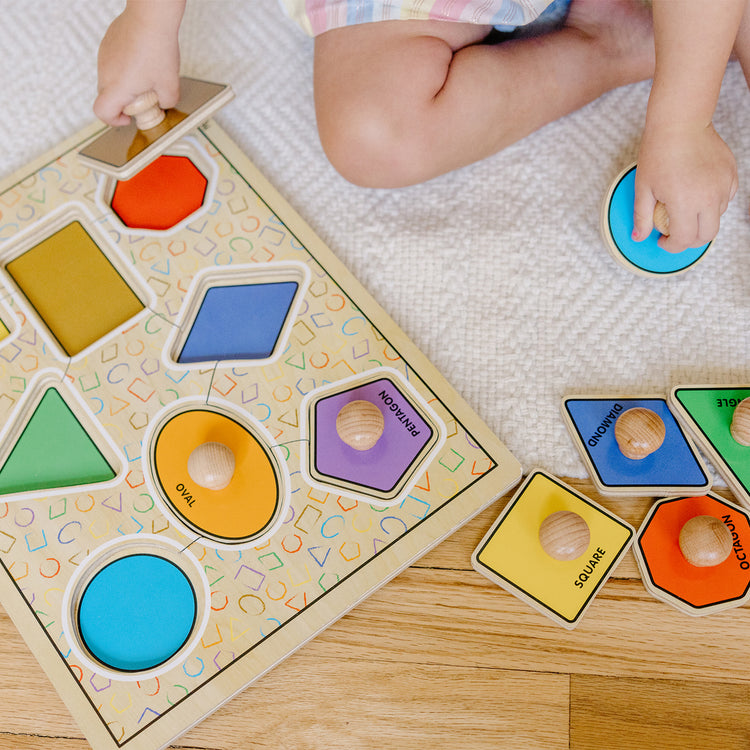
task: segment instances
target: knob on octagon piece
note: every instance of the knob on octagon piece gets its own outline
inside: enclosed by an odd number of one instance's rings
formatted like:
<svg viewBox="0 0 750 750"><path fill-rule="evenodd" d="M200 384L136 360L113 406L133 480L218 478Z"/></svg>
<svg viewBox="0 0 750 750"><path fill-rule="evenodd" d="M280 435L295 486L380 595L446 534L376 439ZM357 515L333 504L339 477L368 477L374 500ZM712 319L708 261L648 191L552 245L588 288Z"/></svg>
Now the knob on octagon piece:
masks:
<svg viewBox="0 0 750 750"><path fill-rule="evenodd" d="M636 407L625 411L616 419L614 434L621 451L627 458L638 460L642 459L654 452L661 446L665 438L666 432L664 422L654 411L641 407Z"/></svg>
<svg viewBox="0 0 750 750"><path fill-rule="evenodd" d="M688 562L697 567L709 567L718 565L727 559L733 549L733 540L731 532L721 520L713 516L707 515L700 515L692 518L685 523L680 532L679 539L680 550Z"/></svg>
<svg viewBox="0 0 750 750"><path fill-rule="evenodd" d="M123 110L124 114L135 118L136 124L138 130L149 130L160 124L165 119L165 112L159 107L158 98L155 92L152 90L140 95L127 106Z"/></svg>
<svg viewBox="0 0 750 750"><path fill-rule="evenodd" d="M539 529L539 540L542 547L547 554L559 561L568 561L576 559L585 553L590 543L590 532L587 522L579 515L571 511L559 511L546 516Z"/></svg>
<svg viewBox="0 0 750 750"><path fill-rule="evenodd" d="M354 449L364 451L371 449L380 438L384 430L384 420L381 410L373 403L366 400L357 400L346 404L339 412L336 419L336 429L341 440Z"/></svg>
<svg viewBox="0 0 750 750"><path fill-rule="evenodd" d="M231 449L219 442L206 442L196 447L189 456L187 466L188 473L193 481L203 488L216 491L226 488L229 484L234 474L235 466L235 456Z"/></svg>

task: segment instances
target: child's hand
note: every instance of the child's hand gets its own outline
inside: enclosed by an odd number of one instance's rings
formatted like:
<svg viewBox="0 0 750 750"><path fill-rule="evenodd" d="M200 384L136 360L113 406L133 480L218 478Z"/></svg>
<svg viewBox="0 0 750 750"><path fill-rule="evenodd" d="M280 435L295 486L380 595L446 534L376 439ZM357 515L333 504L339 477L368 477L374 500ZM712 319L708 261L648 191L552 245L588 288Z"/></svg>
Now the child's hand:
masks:
<svg viewBox="0 0 750 750"><path fill-rule="evenodd" d="M736 162L732 152L710 124L706 127L676 124L665 128L647 127L643 136L636 173L633 239L639 241L648 237L653 228L653 212L657 200L665 204L669 219L669 236L660 238L659 245L668 252L680 252L689 247L698 247L711 241L718 233L721 215L725 212L738 187Z"/></svg>
<svg viewBox="0 0 750 750"><path fill-rule="evenodd" d="M100 46L98 61L98 96L94 104L94 112L98 118L111 126L127 125L131 120L123 111L138 95L154 89L162 109L173 107L179 99L179 69L180 59L178 41L179 22L181 18L183 3L163 0L157 4L129 3L126 9L110 26Z"/></svg>

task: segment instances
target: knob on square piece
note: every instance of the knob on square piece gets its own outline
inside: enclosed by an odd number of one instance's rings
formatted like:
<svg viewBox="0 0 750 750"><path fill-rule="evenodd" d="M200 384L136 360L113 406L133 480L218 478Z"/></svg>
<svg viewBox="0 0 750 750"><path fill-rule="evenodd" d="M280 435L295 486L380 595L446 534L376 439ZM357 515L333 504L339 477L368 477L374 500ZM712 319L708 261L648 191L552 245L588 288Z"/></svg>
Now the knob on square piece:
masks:
<svg viewBox="0 0 750 750"><path fill-rule="evenodd" d="M646 589L654 596L691 615L703 615L744 604L750 597L750 566L746 551L750 545L750 517L745 510L720 496L709 493L705 495L662 499L652 506L641 525L633 549Z"/></svg>
<svg viewBox="0 0 750 750"><path fill-rule="evenodd" d="M556 560L563 561L575 560L582 556L588 548L590 543L590 532L587 522L578 514L571 511L557 511L548 516L542 523L539 529L539 542L546 553Z"/></svg>
<svg viewBox="0 0 750 750"><path fill-rule="evenodd" d="M149 97L139 97L125 112L132 113L133 119L129 125L108 128L82 148L78 155L81 162L92 169L112 176L122 180L130 178L154 160L172 144L191 131L198 127L233 98L234 94L229 85L213 83L185 77L180 79L181 94L180 99L174 108L163 112Z"/></svg>
<svg viewBox="0 0 750 750"><path fill-rule="evenodd" d="M477 571L567 629L575 627L593 599L609 577L631 544L636 530L605 508L547 473L537 470L532 472L482 540L472 555L472 565Z"/></svg>

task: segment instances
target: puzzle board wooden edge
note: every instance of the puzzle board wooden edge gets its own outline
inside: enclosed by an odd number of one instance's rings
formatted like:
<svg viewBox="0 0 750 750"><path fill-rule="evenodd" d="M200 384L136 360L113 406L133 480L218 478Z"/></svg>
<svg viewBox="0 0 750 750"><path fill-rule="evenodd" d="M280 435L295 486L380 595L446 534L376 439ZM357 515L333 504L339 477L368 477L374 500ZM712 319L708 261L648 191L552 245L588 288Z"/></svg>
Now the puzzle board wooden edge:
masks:
<svg viewBox="0 0 750 750"><path fill-rule="evenodd" d="M73 490L66 497L50 500L43 495L21 507L0 497L0 600L92 745L98 748L124 748L139 750L165 746L324 629L517 483L521 476L520 466L503 445L305 223L216 124L210 121L200 131L201 142L223 164L224 174L238 175L243 183L239 187L271 212L270 222L279 221L270 229L290 235L283 241L308 259L318 281L333 284L336 292L347 304L347 309L365 317L369 339L383 343L385 353L392 353L402 373L438 411L449 427L446 452L460 455L450 447L460 441L475 460L472 468L460 465L444 470L440 461L426 468L445 478L421 481L412 499L420 504L424 517L407 518L407 510L401 506L388 515L404 526L404 533L378 546L378 536L368 537L374 553L360 565L341 564L342 574L332 573L337 582L323 587L324 572L318 582L324 593L309 588L311 603L307 603L308 590L303 587L304 597L292 590L307 572L307 566L291 560L280 537L263 546L263 555L252 549L229 554L184 538L153 508L137 518L139 504L148 496L140 485L134 492L130 484L140 478L135 460L119 498L120 512L125 503L131 506L131 518L143 529L149 521L154 532L185 542L186 548L191 546L204 568L223 577L247 575L250 561L257 568L243 590L257 592L243 595L260 599L260 589L249 586L257 580L267 581L272 572L259 561L269 557L288 567L286 580L293 595L286 603L294 613L277 618L278 626L254 641L237 632L248 623L212 611L210 624L221 639L232 633L232 647L240 651L240 656L229 658L221 648L215 651L212 668L203 652L211 652L214 645L204 637L191 655L167 674L134 683L102 680L79 665L70 650L67 635L59 630L60 604L57 597L64 580L38 595L47 601L43 611L33 605L35 593L18 583L18 565L25 563L27 572L37 567L35 580L45 577L51 559L68 574L82 562L88 546L76 540L74 554L67 560L46 557L52 553L32 549L38 537L45 536L45 527L35 528L33 519L41 519L52 529L43 517L63 510L76 518L75 523L91 521L89 532L100 517L108 523L112 514L102 508L118 501L107 495L89 493L86 498L76 497ZM0 207L13 209L2 202L13 190L19 196L40 187L37 173L73 174L81 183L79 200L93 202L92 175L85 175L74 161L76 148L101 130L98 124L88 128L48 154L0 183ZM304 511L292 501L293 516L284 523L294 522L296 539L311 532L297 526L309 506L317 513L316 503L335 505L335 496L321 498L297 477L295 491L307 491ZM209 402L217 388L217 379L229 377L219 365L196 370L189 392L201 391ZM93 353L78 363L66 363L64 379L88 397L89 367L95 366ZM119 235L118 240L138 272L145 270L140 260L153 238ZM144 323L119 330L125 348L130 347L144 328L168 318L160 297L152 316ZM36 223L36 218L8 223L0 219L0 252L7 240ZM267 584L263 603L270 620L283 609L284 604L271 599ZM11 517L15 512L17 521L23 520L28 556L21 548L21 537L13 537ZM359 502L360 517L370 521L383 511ZM144 395L144 382L151 386L152 381L141 373L135 381L136 399ZM195 677L185 666L199 664L211 675ZM126 521L108 536L116 539L134 525ZM343 518L353 507L339 503L341 509L326 519ZM36 342L37 337L29 332L29 320L23 320L25 340ZM112 231L105 213L95 216L97 223ZM86 517L79 504L87 505L90 499L95 516ZM215 217L227 215L224 204L216 200ZM116 425L115 433L130 430L123 417ZM443 490L452 481L457 493L449 497ZM360 533L345 529L359 548ZM17 378L12 367L3 369L3 377ZM154 416L149 410L131 413L131 424L134 416ZM52 355L44 349L39 355L45 365ZM32 344L20 346L21 354L31 351ZM160 692L158 707L149 697ZM169 390L180 388L175 375ZM232 369L232 374L238 379L247 375ZM174 286L184 292L183 278ZM156 350L149 364L156 368ZM121 709L124 700L131 700L131 706ZM126 443L126 452L134 450L132 443ZM461 476L461 487L453 476ZM17 302L12 292L7 299ZM183 231L198 231L196 226ZM56 528L59 545L61 532ZM2 419L10 419L6 410ZM158 277L159 269L149 278ZM228 561L238 553L238 560ZM229 601L229 594L219 593ZM21 520L18 514L28 512ZM392 533L383 529L387 538Z"/></svg>

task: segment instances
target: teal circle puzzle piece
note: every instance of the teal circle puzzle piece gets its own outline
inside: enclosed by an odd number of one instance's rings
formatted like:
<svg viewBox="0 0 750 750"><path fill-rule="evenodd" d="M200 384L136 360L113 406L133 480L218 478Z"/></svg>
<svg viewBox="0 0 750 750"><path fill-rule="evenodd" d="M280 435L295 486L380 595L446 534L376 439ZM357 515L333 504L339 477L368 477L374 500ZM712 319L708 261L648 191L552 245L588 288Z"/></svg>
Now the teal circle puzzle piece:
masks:
<svg viewBox="0 0 750 750"><path fill-rule="evenodd" d="M661 276L679 273L687 270L701 260L709 249L712 243L708 243L699 247L687 249L679 253L673 253L663 250L658 244L660 234L655 228L649 237L639 243L632 239L635 192L634 188L636 168L634 165L617 179L605 206L605 213L603 217L603 230L610 240L610 250L616 259L630 269L643 274Z"/></svg>

